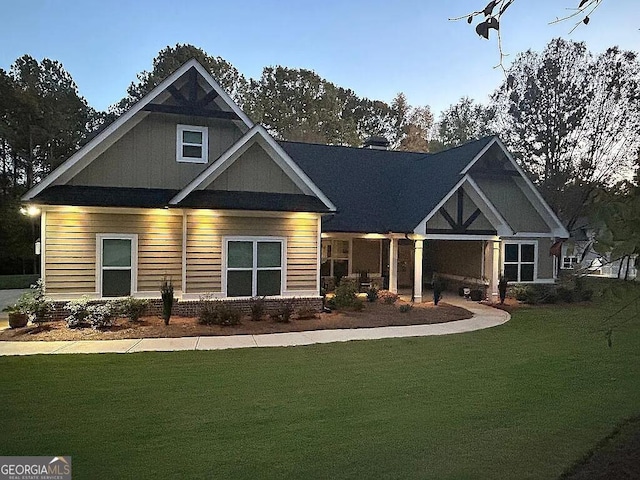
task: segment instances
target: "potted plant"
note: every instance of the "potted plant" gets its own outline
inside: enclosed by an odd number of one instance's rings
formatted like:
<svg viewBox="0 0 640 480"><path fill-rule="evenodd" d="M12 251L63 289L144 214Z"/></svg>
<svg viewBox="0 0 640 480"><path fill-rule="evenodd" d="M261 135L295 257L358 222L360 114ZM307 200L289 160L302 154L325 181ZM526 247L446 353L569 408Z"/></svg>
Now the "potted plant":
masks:
<svg viewBox="0 0 640 480"><path fill-rule="evenodd" d="M508 286L508 282L506 278L502 275L500 275L498 285L499 296L500 300L500 304L503 305L505 300Z"/></svg>
<svg viewBox="0 0 640 480"><path fill-rule="evenodd" d="M11 329L18 328L22 328L26 326L28 322L28 313L25 311L23 306L18 303L14 304L16 305L9 306L3 309L3 311L8 312L9 321L9 325Z"/></svg>
<svg viewBox="0 0 640 480"><path fill-rule="evenodd" d="M438 306L438 303L442 297L442 292L444 289L444 284L442 280L436 275L434 275L432 281L432 282L434 305Z"/></svg>

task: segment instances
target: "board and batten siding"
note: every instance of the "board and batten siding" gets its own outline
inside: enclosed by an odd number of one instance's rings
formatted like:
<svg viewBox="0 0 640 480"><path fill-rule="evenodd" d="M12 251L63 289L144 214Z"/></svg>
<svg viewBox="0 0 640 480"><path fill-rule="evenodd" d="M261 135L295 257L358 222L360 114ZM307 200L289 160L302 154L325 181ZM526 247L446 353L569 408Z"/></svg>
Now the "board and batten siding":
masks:
<svg viewBox="0 0 640 480"><path fill-rule="evenodd" d="M181 291L182 249L182 215L164 210L142 210L138 213L102 213L90 212L80 208L63 208L59 210L47 210L45 217L45 267L44 280L48 294L67 295L72 298L85 294L91 295L96 293L96 234L137 234L138 240L137 293L158 296L160 285L164 277L171 278L176 291Z"/></svg>
<svg viewBox="0 0 640 480"><path fill-rule="evenodd" d="M247 236L282 237L286 238L286 282L282 294L293 294L297 291L318 291L318 246L319 226L318 215L305 213L299 214L284 214L280 216L227 216L209 211L196 211L187 213L186 270L186 292L190 294L207 293L220 293L222 289L222 256L223 238L231 236Z"/></svg>

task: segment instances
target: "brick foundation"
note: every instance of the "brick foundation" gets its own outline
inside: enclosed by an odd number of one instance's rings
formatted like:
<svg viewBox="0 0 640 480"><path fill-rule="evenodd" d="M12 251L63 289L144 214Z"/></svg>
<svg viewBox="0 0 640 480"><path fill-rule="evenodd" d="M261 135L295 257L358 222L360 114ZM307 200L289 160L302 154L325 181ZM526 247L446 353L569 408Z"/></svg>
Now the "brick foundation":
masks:
<svg viewBox="0 0 640 480"><path fill-rule="evenodd" d="M193 300L181 301L175 300L172 311L172 315L190 317L197 317L200 311L205 304L221 304L241 311L243 315L249 315L252 302L250 299L226 299L222 300ZM264 305L266 314L276 311L285 302L292 301L294 306L294 310L297 311L303 308L309 308L319 312L322 308L322 297L294 297L290 298L279 298L265 299ZM52 303L52 311L49 318L52 320L64 320L70 313L65 309L66 301L56 301ZM162 299L149 299L149 304L144 315L157 316L161 316L162 312ZM108 302L108 300L96 300L88 302L92 304L103 304Z"/></svg>

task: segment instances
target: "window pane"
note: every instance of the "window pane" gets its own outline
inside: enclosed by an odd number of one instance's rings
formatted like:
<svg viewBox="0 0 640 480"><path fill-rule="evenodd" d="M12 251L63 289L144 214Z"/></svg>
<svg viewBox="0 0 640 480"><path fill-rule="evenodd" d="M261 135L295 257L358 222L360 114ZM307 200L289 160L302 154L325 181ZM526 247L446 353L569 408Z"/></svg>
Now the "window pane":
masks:
<svg viewBox="0 0 640 480"><path fill-rule="evenodd" d="M514 264L504 265L504 275L508 281L515 282L519 281L518 280L518 265Z"/></svg>
<svg viewBox="0 0 640 480"><path fill-rule="evenodd" d="M131 269L125 270L103 270L103 274L102 297L112 297L129 296L131 293Z"/></svg>
<svg viewBox="0 0 640 480"><path fill-rule="evenodd" d="M532 264L524 264L520 266L521 270L521 281L533 281L534 279L534 265Z"/></svg>
<svg viewBox="0 0 640 480"><path fill-rule="evenodd" d="M517 262L518 260L518 244L506 244L505 247L505 261L508 262Z"/></svg>
<svg viewBox="0 0 640 480"><path fill-rule="evenodd" d="M231 297L238 296L252 296L252 271L229 271L227 277L227 296Z"/></svg>
<svg viewBox="0 0 640 480"><path fill-rule="evenodd" d="M535 260L535 250L534 245L530 244L522 244L521 247L521 261L524 262L534 262Z"/></svg>
<svg viewBox="0 0 640 480"><path fill-rule="evenodd" d="M334 261L334 276L336 276L343 277L348 275L348 261L346 260L338 260Z"/></svg>
<svg viewBox="0 0 640 480"><path fill-rule="evenodd" d="M183 131L183 142L186 143L198 144L202 144L202 132L194 131Z"/></svg>
<svg viewBox="0 0 640 480"><path fill-rule="evenodd" d="M131 239L103 239L103 255L102 262L103 266L116 266L131 267Z"/></svg>
<svg viewBox="0 0 640 480"><path fill-rule="evenodd" d="M333 253L333 258L348 258L349 252L349 241L335 241L334 243L335 247L335 251Z"/></svg>
<svg viewBox="0 0 640 480"><path fill-rule="evenodd" d="M253 268L253 242L231 241L228 244L228 267L233 268Z"/></svg>
<svg viewBox="0 0 640 480"><path fill-rule="evenodd" d="M257 267L281 267L281 242L258 242L257 247Z"/></svg>
<svg viewBox="0 0 640 480"><path fill-rule="evenodd" d="M257 272L257 296L272 295L280 295L281 291L281 270L261 270Z"/></svg>
<svg viewBox="0 0 640 480"><path fill-rule="evenodd" d="M202 147L196 146L183 146L183 157L188 158L202 158Z"/></svg>
<svg viewBox="0 0 640 480"><path fill-rule="evenodd" d="M320 272L321 276L330 276L330 260L325 260L321 265Z"/></svg>

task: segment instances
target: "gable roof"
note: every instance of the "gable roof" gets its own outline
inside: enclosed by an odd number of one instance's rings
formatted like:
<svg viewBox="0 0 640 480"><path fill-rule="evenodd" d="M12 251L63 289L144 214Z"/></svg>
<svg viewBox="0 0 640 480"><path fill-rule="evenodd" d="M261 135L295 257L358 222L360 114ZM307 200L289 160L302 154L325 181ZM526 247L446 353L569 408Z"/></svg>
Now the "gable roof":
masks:
<svg viewBox="0 0 640 480"><path fill-rule="evenodd" d="M128 110L81 148L23 196L23 200L32 200L47 188L69 179L84 168L115 142L147 116L149 112L144 111L145 107L158 98L171 86L193 68L218 95L222 102L239 118L245 129L253 128L253 123L220 86L203 66L196 59L191 59L184 64L161 82Z"/></svg>
<svg viewBox="0 0 640 480"><path fill-rule="evenodd" d="M435 154L393 151L289 142L279 142L287 153L331 200L336 206L338 213L323 220L323 229L335 232L369 232L373 233L412 232L424 218L426 213L432 211L463 177L462 170L479 155L495 137L487 137Z"/></svg>

